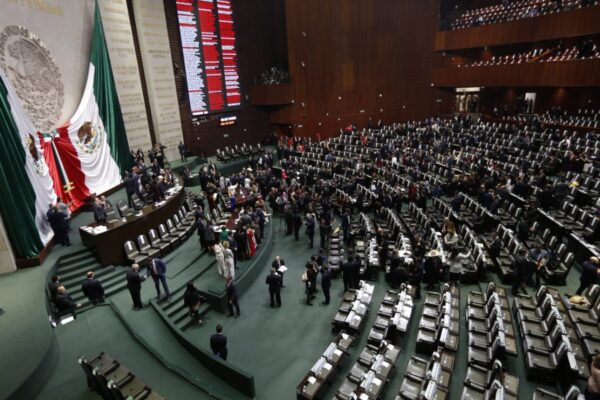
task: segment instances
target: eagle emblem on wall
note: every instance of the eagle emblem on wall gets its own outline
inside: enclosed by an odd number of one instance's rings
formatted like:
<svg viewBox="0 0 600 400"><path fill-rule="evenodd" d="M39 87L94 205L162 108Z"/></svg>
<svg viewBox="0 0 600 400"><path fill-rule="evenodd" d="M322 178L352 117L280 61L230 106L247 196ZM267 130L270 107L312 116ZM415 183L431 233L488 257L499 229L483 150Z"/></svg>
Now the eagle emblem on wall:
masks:
<svg viewBox="0 0 600 400"><path fill-rule="evenodd" d="M29 115L35 127L42 132L48 132L55 128L60 118L64 101L64 87L59 69L49 51L37 36L24 27L12 25L4 28L0 35L0 67L15 90L25 110Z"/></svg>

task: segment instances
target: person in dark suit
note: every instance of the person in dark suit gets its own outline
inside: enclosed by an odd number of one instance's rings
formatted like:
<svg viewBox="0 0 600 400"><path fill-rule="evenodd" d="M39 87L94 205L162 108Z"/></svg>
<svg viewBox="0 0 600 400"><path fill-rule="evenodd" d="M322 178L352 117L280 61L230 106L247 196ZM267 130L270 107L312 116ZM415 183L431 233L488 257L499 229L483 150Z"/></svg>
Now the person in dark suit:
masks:
<svg viewBox="0 0 600 400"><path fill-rule="evenodd" d="M133 202L132 197L136 192L136 184L134 178L130 173L126 172L125 171L123 181L128 201L128 206L133 209Z"/></svg>
<svg viewBox="0 0 600 400"><path fill-rule="evenodd" d="M282 280L281 276L277 273L277 269L274 265L271 269L271 273L266 277L266 283L269 287L270 302L270 306L272 309L275 305L275 301L277 302L277 306L281 308L281 294Z"/></svg>
<svg viewBox="0 0 600 400"><path fill-rule="evenodd" d="M351 274L352 283L351 281L351 287L357 289L359 288L360 280L360 270L361 264L359 259L356 255L352 255L350 266Z"/></svg>
<svg viewBox="0 0 600 400"><path fill-rule="evenodd" d="M133 309L137 311L138 310L143 310L145 307L141 300L141 283L146 279L139 274L139 264L135 263L131 265L131 269L127 271L126 276L127 283L127 287L130 293L133 303Z"/></svg>
<svg viewBox="0 0 600 400"><path fill-rule="evenodd" d="M349 259L342 262L340 266L344 287L344 292L348 291L349 288L351 288L353 280L352 273L351 258L349 258Z"/></svg>
<svg viewBox="0 0 600 400"><path fill-rule="evenodd" d="M48 283L47 287L51 302L54 304L56 300L57 294L57 288L61 286L60 281L60 276L58 275L53 275L50 282Z"/></svg>
<svg viewBox="0 0 600 400"><path fill-rule="evenodd" d="M284 272L279 269L283 266L285 266L285 261L282 259L277 255L272 263L272 267L275 268L276 272L280 275L281 279L281 287L285 287L283 284L283 280Z"/></svg>
<svg viewBox="0 0 600 400"><path fill-rule="evenodd" d="M67 247L71 245L69 235L69 223L68 216L64 213L60 211L56 205L52 205L46 215L49 223L55 235L55 242Z"/></svg>
<svg viewBox="0 0 600 400"><path fill-rule="evenodd" d="M100 198L96 197L94 200L93 210L94 216L94 220L99 224L105 224L107 219L107 214L104 207L101 202Z"/></svg>
<svg viewBox="0 0 600 400"><path fill-rule="evenodd" d="M489 253L491 257L495 259L499 256L502 249L502 245L503 245L501 238L500 239L495 231L494 233L493 231L491 240L489 246Z"/></svg>
<svg viewBox="0 0 600 400"><path fill-rule="evenodd" d="M350 217L350 215L347 209L345 208L341 216L341 227L343 231L343 239L344 243L348 243L349 241L349 236L351 224Z"/></svg>
<svg viewBox="0 0 600 400"><path fill-rule="evenodd" d="M235 316L236 318L240 316L240 309L238 299L238 295L237 288L232 278L228 277L226 280L226 292L228 304L229 312L229 316ZM235 310L236 313L234 313L234 308Z"/></svg>
<svg viewBox="0 0 600 400"><path fill-rule="evenodd" d="M181 157L181 161L184 162L186 161L186 156L187 150L185 145L181 140L178 146L178 149Z"/></svg>
<svg viewBox="0 0 600 400"><path fill-rule="evenodd" d="M56 302L55 302L59 315L65 315L70 313L76 316L76 312L75 312L77 308L81 307L81 304L75 303L71 296L67 293L64 286L58 286L57 291Z"/></svg>
<svg viewBox="0 0 600 400"><path fill-rule="evenodd" d="M598 277L600 274L600 260L596 257L590 257L590 259L582 263L582 272L580 278L580 285L576 292L577 295L581 295L582 293L587 287L597 283L598 281Z"/></svg>
<svg viewBox="0 0 600 400"><path fill-rule="evenodd" d="M216 328L216 333L211 336L210 340L210 344L213 355L222 359L225 361L227 360L228 351L227 348L227 338L222 332L222 327L219 323Z"/></svg>
<svg viewBox="0 0 600 400"><path fill-rule="evenodd" d="M315 293L316 289L317 273L316 265L313 260L306 264L306 280L305 282L307 298L307 305L312 305L312 301L315 297L314 293Z"/></svg>
<svg viewBox="0 0 600 400"><path fill-rule="evenodd" d="M327 305L330 303L330 293L332 274L331 270L329 269L327 264L324 264L321 271L321 284L323 292L325 299L322 303L322 304Z"/></svg>
<svg viewBox="0 0 600 400"><path fill-rule="evenodd" d="M527 258L527 250L524 248L520 248L518 252L515 256L512 264L513 274L513 283L511 291L514 297L518 294L519 288L525 285L530 275L530 262Z"/></svg>
<svg viewBox="0 0 600 400"><path fill-rule="evenodd" d="M292 214L291 215L291 224L293 228L295 240L299 242L299 235L300 229L302 225L302 218L300 212L296 209L294 209Z"/></svg>
<svg viewBox="0 0 600 400"><path fill-rule="evenodd" d="M162 259L158 258L153 258L150 263L150 273L155 285L156 290L157 294L157 299L160 299L161 296L160 287L161 282L165 293L165 299L169 299L171 295L167 284L166 277L166 265Z"/></svg>
<svg viewBox="0 0 600 400"><path fill-rule="evenodd" d="M104 288L99 280L95 279L93 270L87 273L87 278L82 283L82 291L91 302L94 305L104 302Z"/></svg>

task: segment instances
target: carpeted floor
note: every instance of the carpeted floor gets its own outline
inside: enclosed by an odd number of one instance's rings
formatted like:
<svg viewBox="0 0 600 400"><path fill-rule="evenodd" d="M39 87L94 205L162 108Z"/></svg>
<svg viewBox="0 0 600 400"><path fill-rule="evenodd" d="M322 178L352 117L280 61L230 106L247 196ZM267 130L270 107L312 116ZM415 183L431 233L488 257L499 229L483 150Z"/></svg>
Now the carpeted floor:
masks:
<svg viewBox="0 0 600 400"><path fill-rule="evenodd" d="M103 350L119 359L159 393L171 399L211 398L198 386L207 387L222 398L239 399L244 398L225 382L217 378L179 345L153 308L140 312L133 312L128 292L124 291L112 296L109 304L86 311L75 321L52 331L48 324L44 288L48 272L58 257L82 249L78 234L72 233L72 248L56 248L43 266L0 277L0 306L7 311L0 319L0 398L4 398L14 391L43 357L46 348L55 340L57 353L44 367L48 369L47 379L36 383L40 399L90 399L99 397L87 390L84 375L76 361L79 354L91 357ZM319 292L313 306L305 305L304 287L300 277L313 250L307 249L305 236L298 242L283 233L279 218L272 220L275 245L266 259L271 260L280 254L289 269L285 274L281 308L270 309L266 278L271 262L258 267L264 270L241 297L241 318L233 319L211 309L205 316L205 324L188 329L184 334L195 343L208 349L210 336L218 323L222 324L229 341L229 362L255 376L256 399L267 400L294 399L296 386L335 336L331 332L331 321L341 301L342 291L341 278L333 281L331 305L322 305L323 295ZM198 285L215 285L217 269L204 268L212 262L211 256L201 254L197 241L195 236L167 257L169 285L173 291L204 270ZM408 333L396 343L403 349L384 394L384 399L393 399L398 393L408 360L415 355L429 358L415 353L415 343L422 302L417 300ZM364 330L323 397L327 399L332 397L364 346L367 335L387 286L381 274L375 284L376 289ZM485 284L475 285L461 285L461 337L452 378L450 399L459 399L466 371L466 332L465 307L468 290L481 290ZM527 381L524 376L523 358L519 347L519 357L506 357L504 364L510 373L521 377L519 399L530 399L536 383ZM579 271L575 267L569 276L567 285L559 289L563 292L574 292L578 284ZM81 213L73 222L74 229L91 221L91 213ZM151 282L145 282L142 297L145 302L156 295ZM122 190L109 197L114 202L125 197ZM497 280L497 274L489 272L488 280Z"/></svg>

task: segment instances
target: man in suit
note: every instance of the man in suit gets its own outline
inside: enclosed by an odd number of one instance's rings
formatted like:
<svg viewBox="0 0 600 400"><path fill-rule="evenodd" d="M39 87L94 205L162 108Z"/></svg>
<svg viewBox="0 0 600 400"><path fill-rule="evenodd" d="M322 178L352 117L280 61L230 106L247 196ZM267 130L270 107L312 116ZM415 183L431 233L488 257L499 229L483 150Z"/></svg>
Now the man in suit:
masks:
<svg viewBox="0 0 600 400"><path fill-rule="evenodd" d="M58 208L56 205L52 205L50 209L47 213L47 218L50 225L54 232L55 236L55 242L60 242L60 244L67 247L71 245L69 235L69 227L68 216L64 213L58 210Z"/></svg>
<svg viewBox="0 0 600 400"><path fill-rule="evenodd" d="M515 297L518 293L519 288L526 284L528 279L530 275L530 263L527 257L527 250L524 248L520 248L518 252L515 256L512 264L513 272L513 283L511 292Z"/></svg>
<svg viewBox="0 0 600 400"><path fill-rule="evenodd" d="M60 276L58 275L53 275L50 282L49 282L47 286L51 302L54 304L56 300L57 294L57 290L61 285L60 280Z"/></svg>
<svg viewBox="0 0 600 400"><path fill-rule="evenodd" d="M273 308L275 304L275 299L278 307L281 307L281 293L280 295L282 284L282 279L275 266L271 267L271 272L266 279L266 283L269 287L270 303L270 307Z"/></svg>
<svg viewBox="0 0 600 400"><path fill-rule="evenodd" d="M235 316L236 318L240 316L240 309L238 299L238 294L237 289L233 280L230 276L226 280L226 292L228 304L229 312L229 316ZM234 313L234 308L235 310L236 313Z"/></svg>
<svg viewBox="0 0 600 400"><path fill-rule="evenodd" d="M598 283L598 277L600 274L600 260L596 257L590 257L590 259L582 263L582 272L580 278L580 285L576 292L577 295L581 295L585 288L594 284Z"/></svg>
<svg viewBox="0 0 600 400"><path fill-rule="evenodd" d="M348 243L349 241L349 236L351 223L350 220L350 215L347 209L345 208L342 214L341 219L341 225L343 232L343 237L344 243Z"/></svg>
<svg viewBox="0 0 600 400"><path fill-rule="evenodd" d="M100 198L96 197L94 200L93 210L96 223L101 224L105 224L107 219L107 214L104 207L101 202Z"/></svg>
<svg viewBox="0 0 600 400"><path fill-rule="evenodd" d="M165 299L169 299L171 295L167 284L166 277L166 265L162 259L156 257L151 260L150 265L150 273L155 285L156 290L157 294L157 299L160 299L161 296L160 287L161 282L165 293Z"/></svg>
<svg viewBox="0 0 600 400"><path fill-rule="evenodd" d="M187 150L185 145L181 140L178 146L178 149L181 157L181 161L184 162L186 161L186 154Z"/></svg>
<svg viewBox="0 0 600 400"><path fill-rule="evenodd" d="M343 281L344 287L344 292L348 291L349 288L351 288L353 280L352 273L352 269L351 260L352 256L350 256L347 260L343 261L340 266L342 274Z"/></svg>
<svg viewBox="0 0 600 400"><path fill-rule="evenodd" d="M227 337L222 334L222 327L219 323L216 328L216 333L211 336L210 340L210 344L213 355L222 359L226 361L228 353L227 346Z"/></svg>
<svg viewBox="0 0 600 400"><path fill-rule="evenodd" d="M355 255L353 255L351 259L350 266L352 280L351 285L351 287L357 289L359 288L360 278L360 270L361 264L359 258Z"/></svg>
<svg viewBox="0 0 600 400"><path fill-rule="evenodd" d="M146 309L141 300L141 283L146 279L139 274L139 264L135 263L131 265L131 269L127 271L126 276L127 283L127 287L129 291L134 305L133 308L135 311Z"/></svg>
<svg viewBox="0 0 600 400"><path fill-rule="evenodd" d="M136 184L133 176L126 171L124 174L124 178L123 181L128 201L128 206L133 209L133 202L132 197L136 192Z"/></svg>
<svg viewBox="0 0 600 400"><path fill-rule="evenodd" d="M277 255L272 263L272 268L275 268L276 272L280 275L281 279L281 287L286 287L283 285L283 281L284 271L280 271L280 267L285 266L285 260L281 259L279 255Z"/></svg>
<svg viewBox="0 0 600 400"><path fill-rule="evenodd" d="M321 284L323 292L325 299L322 303L322 304L327 305L330 303L330 292L332 275L331 270L329 270L328 266L325 262L321 270Z"/></svg>
<svg viewBox="0 0 600 400"><path fill-rule="evenodd" d="M94 305L104 302L104 288L99 280L95 279L93 270L87 273L87 277L82 283L82 291L91 302Z"/></svg>
<svg viewBox="0 0 600 400"><path fill-rule="evenodd" d="M75 303L71 296L67 293L64 286L58 286L57 291L56 302L55 302L59 315L65 315L71 313L76 316L75 312L77 308L81 307L81 304Z"/></svg>

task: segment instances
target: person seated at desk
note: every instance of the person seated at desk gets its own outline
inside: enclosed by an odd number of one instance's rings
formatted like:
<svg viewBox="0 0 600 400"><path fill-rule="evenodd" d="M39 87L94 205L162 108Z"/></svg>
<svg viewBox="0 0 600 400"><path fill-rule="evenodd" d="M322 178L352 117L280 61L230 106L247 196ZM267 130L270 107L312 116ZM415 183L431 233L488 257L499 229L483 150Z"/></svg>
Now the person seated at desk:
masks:
<svg viewBox="0 0 600 400"><path fill-rule="evenodd" d="M453 227L449 229L448 229L445 235L444 236L444 247L451 250L456 248L458 244L459 238L454 228Z"/></svg>

